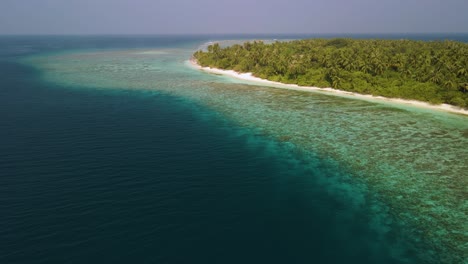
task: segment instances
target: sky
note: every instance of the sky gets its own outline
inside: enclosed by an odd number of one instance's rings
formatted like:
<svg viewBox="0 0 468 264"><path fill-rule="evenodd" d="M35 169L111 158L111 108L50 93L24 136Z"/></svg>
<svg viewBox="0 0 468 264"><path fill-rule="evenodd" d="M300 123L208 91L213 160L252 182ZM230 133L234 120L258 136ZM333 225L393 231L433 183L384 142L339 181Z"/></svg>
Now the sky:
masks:
<svg viewBox="0 0 468 264"><path fill-rule="evenodd" d="M468 32L468 0L257 0L0 0L0 34L259 34L274 34L278 33L289 34L359 33L439 33Z"/></svg>

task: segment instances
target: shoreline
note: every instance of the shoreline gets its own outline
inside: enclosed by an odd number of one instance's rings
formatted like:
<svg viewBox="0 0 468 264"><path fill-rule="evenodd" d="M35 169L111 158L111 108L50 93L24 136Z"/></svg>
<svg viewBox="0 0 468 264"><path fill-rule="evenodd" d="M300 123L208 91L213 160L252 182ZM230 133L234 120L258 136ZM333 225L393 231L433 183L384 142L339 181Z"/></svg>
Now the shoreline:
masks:
<svg viewBox="0 0 468 264"><path fill-rule="evenodd" d="M193 57L187 63L194 68L208 73L226 76L237 79L250 82L259 85L264 85L269 87L310 92L317 92L331 95L370 101L376 101L394 103L434 110L458 114L468 116L468 110L462 109L462 108L447 104L434 105L426 102L397 98L389 98L381 96L367 95L330 88L322 88L310 86L300 86L296 84L287 84L268 80L253 76L252 73L240 73L233 70L226 70L215 68L201 66Z"/></svg>

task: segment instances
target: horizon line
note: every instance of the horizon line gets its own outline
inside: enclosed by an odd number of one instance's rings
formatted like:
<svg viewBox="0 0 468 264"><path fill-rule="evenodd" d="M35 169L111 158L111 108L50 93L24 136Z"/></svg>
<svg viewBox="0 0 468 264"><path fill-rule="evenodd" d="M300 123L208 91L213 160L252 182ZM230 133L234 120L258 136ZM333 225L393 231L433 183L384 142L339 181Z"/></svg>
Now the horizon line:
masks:
<svg viewBox="0 0 468 264"><path fill-rule="evenodd" d="M415 34L419 35L442 34L452 35L455 34L468 34L468 32L346 32L348 33L340 32L328 32L326 33L0 33L0 36L218 36L232 36L257 36L261 35L280 36L310 35L371 35L375 34L386 35L396 35Z"/></svg>

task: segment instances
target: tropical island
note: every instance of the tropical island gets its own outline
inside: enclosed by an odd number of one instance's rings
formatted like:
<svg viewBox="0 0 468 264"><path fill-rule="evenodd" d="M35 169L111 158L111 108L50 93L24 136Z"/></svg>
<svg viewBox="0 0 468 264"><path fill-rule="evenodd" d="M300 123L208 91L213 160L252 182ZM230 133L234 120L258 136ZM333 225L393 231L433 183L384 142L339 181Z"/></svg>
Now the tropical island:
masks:
<svg viewBox="0 0 468 264"><path fill-rule="evenodd" d="M466 109L468 105L468 44L454 41L417 41L404 39L400 40L363 40L338 38L339 39L320 39L298 40L266 44L262 41L256 41L224 47L217 43L208 46L206 50L200 50L194 53L194 58L199 66L252 74L256 77L276 82L301 86L325 88L332 88L353 93L421 101L433 104L448 104Z"/></svg>

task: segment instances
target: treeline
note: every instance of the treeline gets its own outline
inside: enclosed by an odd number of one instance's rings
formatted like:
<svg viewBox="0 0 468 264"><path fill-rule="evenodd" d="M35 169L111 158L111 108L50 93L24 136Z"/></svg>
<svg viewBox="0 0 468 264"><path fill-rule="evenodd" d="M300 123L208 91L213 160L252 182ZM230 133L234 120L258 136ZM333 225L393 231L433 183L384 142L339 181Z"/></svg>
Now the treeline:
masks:
<svg viewBox="0 0 468 264"><path fill-rule="evenodd" d="M312 39L266 44L261 41L248 42L223 48L218 43L208 46L206 51L197 51L194 56L202 66L206 66L224 69L231 69L241 72L252 72L255 76L269 80L306 86L328 87L365 94L379 95L389 97L412 99L434 103L446 103L463 107L468 107L468 44L454 41L433 41L429 42L406 40L365 40L343 39Z"/></svg>

